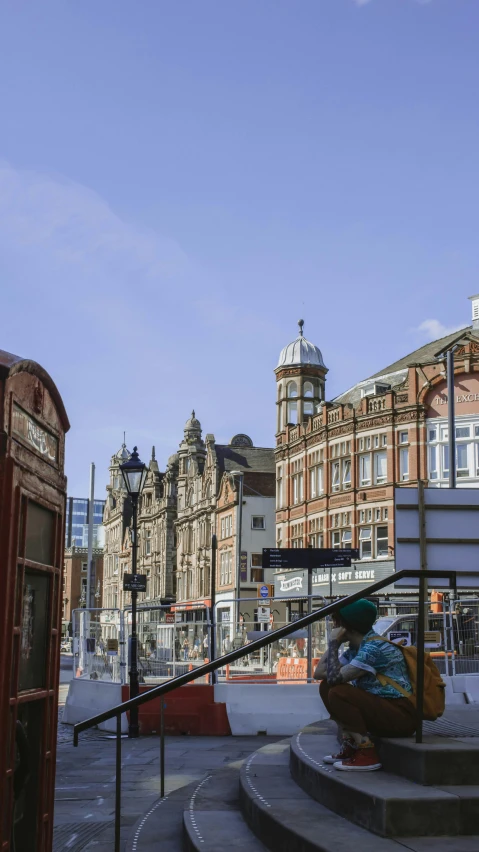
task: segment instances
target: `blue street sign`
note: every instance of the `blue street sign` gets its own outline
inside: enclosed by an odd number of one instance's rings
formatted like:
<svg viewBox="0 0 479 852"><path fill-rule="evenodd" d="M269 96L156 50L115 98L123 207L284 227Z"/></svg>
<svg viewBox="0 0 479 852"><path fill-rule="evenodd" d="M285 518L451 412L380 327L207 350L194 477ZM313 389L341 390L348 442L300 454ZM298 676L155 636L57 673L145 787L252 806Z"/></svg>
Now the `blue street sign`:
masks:
<svg viewBox="0 0 479 852"><path fill-rule="evenodd" d="M262 598L266 598L270 596L270 590L268 586L264 585L260 587L260 594Z"/></svg>

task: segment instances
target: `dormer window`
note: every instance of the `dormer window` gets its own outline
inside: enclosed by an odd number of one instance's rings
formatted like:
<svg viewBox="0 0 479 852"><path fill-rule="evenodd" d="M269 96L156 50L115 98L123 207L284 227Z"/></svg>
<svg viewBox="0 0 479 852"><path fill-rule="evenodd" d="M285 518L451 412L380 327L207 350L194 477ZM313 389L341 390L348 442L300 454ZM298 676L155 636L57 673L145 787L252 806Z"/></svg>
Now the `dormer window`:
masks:
<svg viewBox="0 0 479 852"><path fill-rule="evenodd" d="M380 395L385 393L391 389L391 385L383 383L377 382L373 382L366 385L361 389L361 398L372 396Z"/></svg>

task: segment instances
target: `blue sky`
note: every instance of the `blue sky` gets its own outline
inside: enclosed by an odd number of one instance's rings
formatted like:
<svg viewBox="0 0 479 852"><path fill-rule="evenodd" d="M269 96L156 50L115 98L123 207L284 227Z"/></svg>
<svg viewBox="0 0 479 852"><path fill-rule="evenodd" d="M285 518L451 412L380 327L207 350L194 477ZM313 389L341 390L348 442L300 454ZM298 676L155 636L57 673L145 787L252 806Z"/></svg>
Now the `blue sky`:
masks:
<svg viewBox="0 0 479 852"><path fill-rule="evenodd" d="M103 493L109 460L126 430L128 446L137 443L143 457L155 443L161 467L175 450L192 407L207 431L223 442L237 432L249 433L257 445L274 445L274 369L280 349L296 336L298 317L305 318L305 334L320 347L329 370L329 398L448 329L469 324L468 296L479 291L478 213L479 89L479 4L474 0L154 0L4 0L0 5L0 276L2 299L0 348L40 361L59 385L73 426L66 446L70 494L87 494L90 460L97 464L97 496Z"/></svg>

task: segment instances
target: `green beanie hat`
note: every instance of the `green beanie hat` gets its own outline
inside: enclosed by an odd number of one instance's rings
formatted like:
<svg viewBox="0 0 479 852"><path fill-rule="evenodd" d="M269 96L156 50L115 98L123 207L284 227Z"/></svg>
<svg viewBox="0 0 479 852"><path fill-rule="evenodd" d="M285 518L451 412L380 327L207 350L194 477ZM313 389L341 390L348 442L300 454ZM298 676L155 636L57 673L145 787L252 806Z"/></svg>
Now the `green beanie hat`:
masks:
<svg viewBox="0 0 479 852"><path fill-rule="evenodd" d="M365 635L372 627L378 616L376 605L367 599L361 599L339 609L339 614L344 621L352 628Z"/></svg>

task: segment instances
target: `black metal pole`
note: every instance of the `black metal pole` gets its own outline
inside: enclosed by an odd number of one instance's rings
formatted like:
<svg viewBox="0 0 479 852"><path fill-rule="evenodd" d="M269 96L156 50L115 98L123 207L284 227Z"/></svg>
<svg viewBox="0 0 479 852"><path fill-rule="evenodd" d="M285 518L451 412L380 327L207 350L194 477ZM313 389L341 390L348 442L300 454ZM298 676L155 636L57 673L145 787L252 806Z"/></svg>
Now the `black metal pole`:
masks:
<svg viewBox="0 0 479 852"><path fill-rule="evenodd" d="M130 698L134 698L139 694L137 648L137 592L132 590L132 626L130 646L131 658L130 673ZM133 500L132 534L132 574L137 575L137 499ZM133 706L130 711L129 732L129 738L137 738L139 735L138 706Z"/></svg>
<svg viewBox="0 0 479 852"><path fill-rule="evenodd" d="M454 369L454 348L447 350L446 360L447 364L448 411L448 435L449 457L449 488L456 488L456 457L455 424Z"/></svg>
<svg viewBox="0 0 479 852"><path fill-rule="evenodd" d="M215 624L216 614L216 567L217 545L217 537L214 533L212 536L211 549L212 549L211 556L211 603L210 626L210 635L209 639L210 643L209 656L210 662L215 660L216 656L216 628ZM211 672L211 684L214 685L216 683L217 679L216 671Z"/></svg>
<svg viewBox="0 0 479 852"><path fill-rule="evenodd" d="M307 657L307 679L309 683L312 679L312 624L309 624L307 630L307 640L308 644ZM312 614L312 567L308 567L308 614Z"/></svg>
<svg viewBox="0 0 479 852"><path fill-rule="evenodd" d="M160 794L161 798L163 798L165 794L165 744L164 733L165 735L164 726L164 713L165 703L162 697L160 700L161 707L160 724L160 785L161 783Z"/></svg>
<svg viewBox="0 0 479 852"><path fill-rule="evenodd" d="M428 592L428 582L426 576L419 578L419 602L417 644L417 668L416 701L417 722L416 733L416 743L422 743L423 735L423 710L424 688L424 657L425 625L426 614L425 609ZM426 521L424 487L424 481L418 480L418 489L419 527L420 549L420 566L422 571L427 571L426 528Z"/></svg>
<svg viewBox="0 0 479 852"><path fill-rule="evenodd" d="M121 816L121 742L122 738L121 731L121 713L118 713L116 719L117 723L116 730L116 767L115 790L115 852L120 852L120 844L121 826L120 822Z"/></svg>

